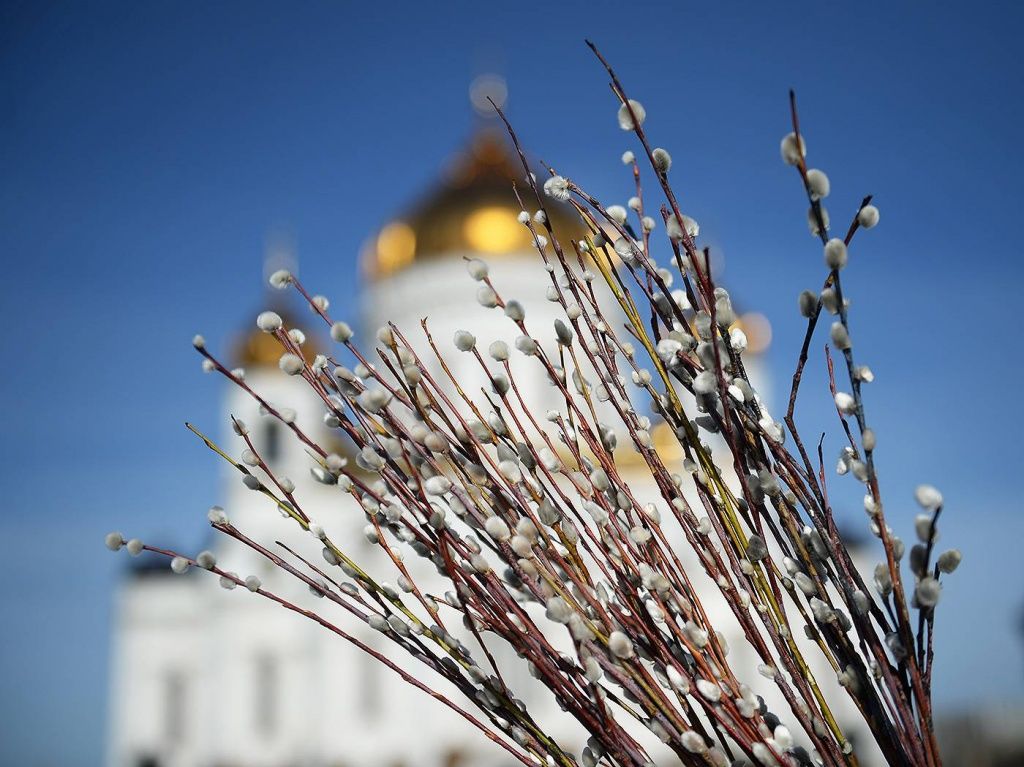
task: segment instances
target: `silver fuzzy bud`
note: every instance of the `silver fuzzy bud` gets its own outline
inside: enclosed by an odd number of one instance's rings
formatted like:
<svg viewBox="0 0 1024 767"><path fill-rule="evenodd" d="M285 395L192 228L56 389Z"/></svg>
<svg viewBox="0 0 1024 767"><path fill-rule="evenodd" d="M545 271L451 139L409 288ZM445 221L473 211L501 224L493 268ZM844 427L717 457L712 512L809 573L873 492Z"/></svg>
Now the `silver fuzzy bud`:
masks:
<svg viewBox="0 0 1024 767"><path fill-rule="evenodd" d="M554 320L554 326L557 338L559 343L564 346L567 346L571 344L573 339L573 331L563 322L559 319Z"/></svg>
<svg viewBox="0 0 1024 767"><path fill-rule="evenodd" d="M805 290L798 296L798 304L800 313L803 317L808 318L812 317L817 313L818 297L815 293L809 290Z"/></svg>
<svg viewBox="0 0 1024 767"><path fill-rule="evenodd" d="M953 573L958 567L962 560L962 553L957 549L951 549L940 554L936 561L936 565L941 572L949 574Z"/></svg>

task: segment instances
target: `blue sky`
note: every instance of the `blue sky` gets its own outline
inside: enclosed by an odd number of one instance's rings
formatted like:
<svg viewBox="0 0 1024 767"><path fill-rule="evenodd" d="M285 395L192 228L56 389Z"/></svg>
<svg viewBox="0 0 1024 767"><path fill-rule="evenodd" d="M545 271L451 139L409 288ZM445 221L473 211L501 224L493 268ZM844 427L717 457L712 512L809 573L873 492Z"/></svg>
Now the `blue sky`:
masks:
<svg viewBox="0 0 1024 767"><path fill-rule="evenodd" d="M794 3L786 11L735 4L588 4L379 3L62 4L8 1L0 4L0 230L4 419L0 481L5 489L0 528L0 763L72 767L100 763L104 739L108 633L112 589L121 561L102 550L102 534L113 527L194 546L203 533L202 510L216 500L218 467L181 426L187 418L217 430L219 383L201 375L188 341L198 329L214 344L226 343L260 308L262 251L269 232L287 232L297 245L304 280L342 305L357 294L355 258L363 238L414 199L473 129L466 85L480 71L498 67L510 81L510 114L532 151L609 201L630 194L618 157L631 144L617 126L605 77L581 42L591 36L617 66L631 93L647 105L652 140L672 150L677 189L710 240L726 253L725 282L775 325L771 361L778 373L792 368L801 334L795 295L822 280L820 249L808 235L796 176L778 160L778 140L787 129L786 89L797 88L812 163L831 175L833 220L845 220L864 193L875 193L882 223L855 247L847 280L858 352L877 372L868 396L892 523L909 536L913 485L930 480L943 488L948 505L943 543L962 547L966 563L947 587L938 623L936 699L945 710L1002 701L1024 702L1022 612L1019 405L1022 261L1020 257L1022 74L1017 48L1023 15L1015 3L928 4L926 14L895 3ZM832 429L821 368L811 366L800 408L809 429Z"/></svg>

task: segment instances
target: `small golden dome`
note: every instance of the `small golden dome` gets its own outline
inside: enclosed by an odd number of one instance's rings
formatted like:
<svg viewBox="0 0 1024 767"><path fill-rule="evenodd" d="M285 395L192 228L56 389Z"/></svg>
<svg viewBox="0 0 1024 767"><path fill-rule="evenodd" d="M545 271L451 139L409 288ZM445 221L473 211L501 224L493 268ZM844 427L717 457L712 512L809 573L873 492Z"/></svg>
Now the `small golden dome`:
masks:
<svg viewBox="0 0 1024 767"><path fill-rule="evenodd" d="M285 351L280 342L273 335L259 330L254 324L253 329L242 335L237 339L232 357L233 363L242 367L277 366L281 356ZM281 316L286 329L299 327L293 312L280 306L273 306L272 310ZM302 347L303 355L307 361L312 361L319 351L314 339L307 335Z"/></svg>
<svg viewBox="0 0 1024 767"><path fill-rule="evenodd" d="M748 312L743 314L733 323L732 328L738 328L743 331L747 339L747 346L746 351L750 354L760 354L765 352L771 343L772 335L772 330L770 322L763 314L756 312Z"/></svg>
<svg viewBox="0 0 1024 767"><path fill-rule="evenodd" d="M507 141L496 129L488 128L478 131L467 150L454 161L445 180L406 215L384 226L363 254L363 269L369 278L376 279L398 272L414 262L454 254L476 254L493 257L531 251L533 246L528 229L517 220L520 209L512 187L515 182L526 200L531 193L526 187L520 162ZM584 231L583 226L570 206L545 200L552 225L559 236L580 238Z"/></svg>

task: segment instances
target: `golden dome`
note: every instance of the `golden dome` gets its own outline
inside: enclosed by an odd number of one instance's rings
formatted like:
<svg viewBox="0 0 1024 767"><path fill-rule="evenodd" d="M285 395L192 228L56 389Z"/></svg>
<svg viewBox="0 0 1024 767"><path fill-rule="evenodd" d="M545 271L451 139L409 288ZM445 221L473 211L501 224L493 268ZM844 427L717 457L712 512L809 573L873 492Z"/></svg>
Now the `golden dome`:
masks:
<svg viewBox="0 0 1024 767"><path fill-rule="evenodd" d="M515 183L526 201L531 193L526 187L520 162L506 139L494 128L480 130L463 153L455 160L444 181L406 215L384 226L363 254L363 267L367 276L374 280L395 273L415 262L455 254L476 254L493 257L530 251L533 247L528 229L516 220L521 209L511 186ZM584 227L570 206L545 200L554 230L561 236L580 238Z"/></svg>
<svg viewBox="0 0 1024 767"><path fill-rule="evenodd" d="M277 366L282 355L285 351L280 342L273 335L259 330L253 322L253 329L238 337L232 357L234 364L242 367ZM286 329L301 327L296 320L293 312L278 305L270 308L281 316ZM319 351L314 339L307 335L302 347L303 355L307 361L312 361Z"/></svg>

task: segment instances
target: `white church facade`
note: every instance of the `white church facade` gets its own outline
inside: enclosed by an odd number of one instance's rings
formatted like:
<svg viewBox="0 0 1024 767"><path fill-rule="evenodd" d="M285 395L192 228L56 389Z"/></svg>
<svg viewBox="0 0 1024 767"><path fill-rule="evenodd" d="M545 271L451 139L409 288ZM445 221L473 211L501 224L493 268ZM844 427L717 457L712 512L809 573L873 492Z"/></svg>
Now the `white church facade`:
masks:
<svg viewBox="0 0 1024 767"><path fill-rule="evenodd" d="M500 767L510 760L464 721L334 634L242 589L226 591L206 572L174 576L163 559L138 558L124 578L117 598L112 657L109 767ZM559 308L545 299L546 278L517 215L519 211L510 183L522 176L502 137L482 129L442 182L407 216L383 228L363 258L366 283L360 323L369 344L377 327L392 320L412 339L421 338L420 319L429 317L431 332L447 352L456 329L469 329L481 339L515 339L509 323L475 303L473 285L465 273L464 257L482 257L490 263L492 279L504 295L521 300L534 328L551 327ZM350 541L359 561L381 566L378 549L363 541L364 513L346 496L309 478L310 458L244 392L229 387L223 411L245 420L268 463L297 484L299 496L336 540ZM263 333L247 333L237 348L235 363L246 368L246 381L270 402L294 408L302 428L330 442L321 404L307 387L278 371L278 344ZM215 499L246 534L259 541L296 541L308 553L308 539L256 494L244 487L238 473L225 466L222 495ZM243 575L255 574L272 589L333 616L329 605L234 541L219 537L210 543L223 567ZM556 737L578 755L586 736L555 707L553 699L544 689L526 689L521 695L531 708L548 706ZM748 370L764 391L769 384L757 355L756 321L751 317ZM371 646L384 648L386 639L338 613L338 623ZM656 487L638 471L634 491L642 500L657 501ZM736 634L733 662L756 678L755 660L743 658L743 640ZM527 395L544 412L547 385L540 381ZM235 456L245 447L227 428L221 443ZM709 592L708 607L730 621L726 610ZM571 232L577 226L568 214L553 225ZM653 742L659 765L676 762ZM528 688L531 682L523 669L511 677ZM513 669L514 651L505 647L504 662ZM455 374L476 379L468 366Z"/></svg>

